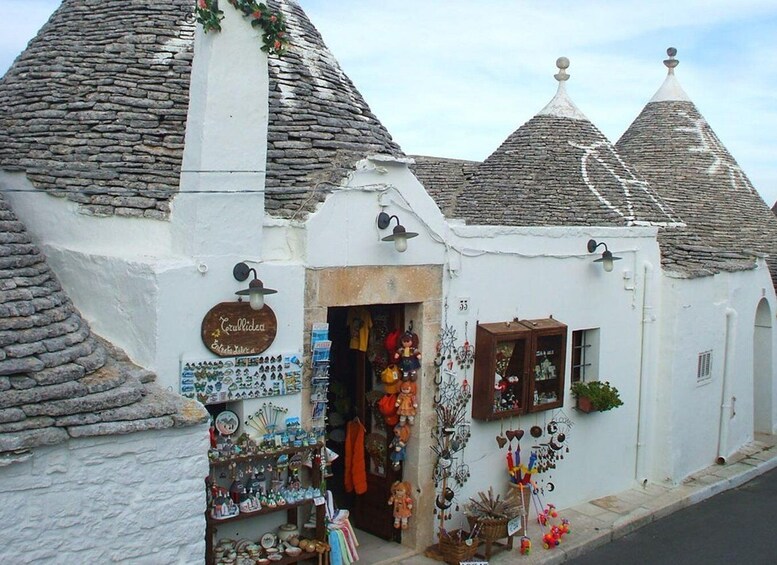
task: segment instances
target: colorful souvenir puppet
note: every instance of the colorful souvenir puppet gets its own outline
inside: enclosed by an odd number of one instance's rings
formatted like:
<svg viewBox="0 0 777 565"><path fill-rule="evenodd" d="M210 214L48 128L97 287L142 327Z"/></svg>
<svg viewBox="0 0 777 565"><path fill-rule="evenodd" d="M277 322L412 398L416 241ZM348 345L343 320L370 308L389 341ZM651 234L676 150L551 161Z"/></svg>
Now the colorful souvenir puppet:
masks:
<svg viewBox="0 0 777 565"><path fill-rule="evenodd" d="M406 421L409 425L413 425L418 405L417 403L416 392L417 388L415 383L407 381L403 381L400 386L399 394L395 403L399 417L399 423L403 425Z"/></svg>
<svg viewBox="0 0 777 565"><path fill-rule="evenodd" d="M390 447L391 451L389 456L392 462L392 465L395 470L398 470L402 461L404 461L406 454L406 446L410 436L410 427L406 425L401 424L394 427L394 437L391 442Z"/></svg>
<svg viewBox="0 0 777 565"><path fill-rule="evenodd" d="M405 332L400 339L400 348L394 353L394 360L399 366L402 372L402 376L403 380L410 380L414 382L417 380L417 372L420 367L421 352L414 346L413 334L410 332Z"/></svg>
<svg viewBox="0 0 777 565"><path fill-rule="evenodd" d="M411 496L411 487L409 482L396 481L392 484L391 491L391 496L388 501L388 505L393 505L394 528L408 529L408 521L412 514L413 504Z"/></svg>

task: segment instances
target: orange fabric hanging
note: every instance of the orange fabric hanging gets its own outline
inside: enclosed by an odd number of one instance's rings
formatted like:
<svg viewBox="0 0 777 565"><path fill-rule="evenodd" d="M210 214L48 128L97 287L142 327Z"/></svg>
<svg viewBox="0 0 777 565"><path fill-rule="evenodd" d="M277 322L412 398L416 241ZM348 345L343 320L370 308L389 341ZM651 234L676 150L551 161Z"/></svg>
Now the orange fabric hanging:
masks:
<svg viewBox="0 0 777 565"><path fill-rule="evenodd" d="M358 494L364 494L367 490L366 467L364 444L365 429L361 422L356 418L348 423L346 427L345 456L345 473L344 484L346 493L354 491Z"/></svg>

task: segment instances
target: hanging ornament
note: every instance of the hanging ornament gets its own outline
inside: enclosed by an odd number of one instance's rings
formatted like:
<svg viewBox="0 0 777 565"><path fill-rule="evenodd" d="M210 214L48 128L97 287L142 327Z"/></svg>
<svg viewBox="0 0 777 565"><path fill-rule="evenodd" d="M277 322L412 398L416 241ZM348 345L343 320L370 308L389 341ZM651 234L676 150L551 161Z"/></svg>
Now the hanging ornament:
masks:
<svg viewBox="0 0 777 565"><path fill-rule="evenodd" d="M465 369L465 370L472 366L474 360L475 350L474 346L468 341L468 322L465 322L465 340L463 345L456 350L456 360L460 368Z"/></svg>
<svg viewBox="0 0 777 565"><path fill-rule="evenodd" d="M448 304L446 299L444 306L444 324L440 333L436 348L436 355L434 361L436 367L441 367L446 360L451 360L456 351L456 331L452 326L448 325L447 312L448 314ZM452 361L450 368L452 368Z"/></svg>

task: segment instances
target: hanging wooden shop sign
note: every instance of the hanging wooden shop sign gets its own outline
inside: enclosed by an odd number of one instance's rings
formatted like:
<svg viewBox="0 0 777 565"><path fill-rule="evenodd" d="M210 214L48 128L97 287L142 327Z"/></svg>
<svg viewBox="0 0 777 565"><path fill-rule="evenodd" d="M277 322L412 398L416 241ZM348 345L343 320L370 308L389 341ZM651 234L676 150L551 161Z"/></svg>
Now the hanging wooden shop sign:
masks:
<svg viewBox="0 0 777 565"><path fill-rule="evenodd" d="M277 320L274 312L266 303L261 310L253 310L247 302L225 302L217 304L204 316L201 327L201 336L206 347L218 356L225 357L244 355L256 355L268 349L275 339L277 331Z"/></svg>

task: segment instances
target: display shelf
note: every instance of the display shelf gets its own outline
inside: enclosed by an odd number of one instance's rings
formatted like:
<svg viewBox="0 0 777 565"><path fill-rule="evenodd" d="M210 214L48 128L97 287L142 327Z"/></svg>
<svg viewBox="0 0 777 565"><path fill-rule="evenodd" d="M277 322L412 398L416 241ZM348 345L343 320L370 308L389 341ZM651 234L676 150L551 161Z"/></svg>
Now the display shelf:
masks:
<svg viewBox="0 0 777 565"><path fill-rule="evenodd" d="M304 560L309 559L317 558L319 554L316 552L303 552L299 555L295 556L286 555L280 560L271 563L278 565L283 565L300 562Z"/></svg>
<svg viewBox="0 0 777 565"><path fill-rule="evenodd" d="M472 417L476 419L489 421L557 408L563 405L566 336L568 326L551 318L535 320L515 320L508 322L478 324L476 332L476 349L473 385Z"/></svg>
<svg viewBox="0 0 777 565"><path fill-rule="evenodd" d="M294 454L312 450L321 449L325 445L320 442L313 445L307 445L295 447L280 448L276 450L270 450L242 455L214 458L209 460L210 466L217 467L228 465L232 463L246 463L258 460L261 460L278 456L285 454Z"/></svg>
<svg viewBox="0 0 777 565"><path fill-rule="evenodd" d="M256 511L255 512L243 513L230 517L221 519L214 518L208 513L206 513L206 518L209 524L215 525L219 525L256 517L258 516L271 514L285 510L294 509L309 503L313 503L313 499L308 499L292 503L288 503L284 505L273 508L266 507Z"/></svg>
<svg viewBox="0 0 777 565"><path fill-rule="evenodd" d="M273 508L266 507L254 512L242 513L232 517L221 519L215 519L210 516L210 507L205 511L206 525L206 564L211 565L215 563L214 552L214 541L219 528L223 525L286 511L286 523L299 524L298 508L309 504L314 505L315 523L315 540L324 541L326 537L325 516L325 505L315 505L315 499L306 499ZM323 444L311 445L285 448L266 452L229 457L210 461L211 474L216 469L232 463L238 464L249 464L266 460L271 460L283 454L293 454L322 448ZM280 560L272 563L281 564L294 563L320 555L316 552L304 552L297 556L286 555ZM320 469L315 463L310 470L310 482L314 485L319 485L321 481Z"/></svg>

